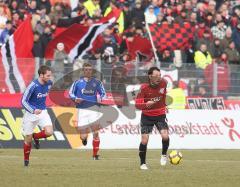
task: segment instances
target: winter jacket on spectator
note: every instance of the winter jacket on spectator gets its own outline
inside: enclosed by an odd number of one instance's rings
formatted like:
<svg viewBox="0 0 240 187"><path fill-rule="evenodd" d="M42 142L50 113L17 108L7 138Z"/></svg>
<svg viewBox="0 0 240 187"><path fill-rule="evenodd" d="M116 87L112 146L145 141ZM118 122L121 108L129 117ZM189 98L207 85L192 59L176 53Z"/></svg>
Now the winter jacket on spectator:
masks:
<svg viewBox="0 0 240 187"><path fill-rule="evenodd" d="M238 51L236 50L235 45L234 43L230 43L228 48L226 48L224 52L227 54L228 58L229 64L240 64L240 55ZM232 46L230 45L234 45L234 47Z"/></svg>
<svg viewBox="0 0 240 187"><path fill-rule="evenodd" d="M238 51L240 51L240 24L238 24L237 28L234 29L232 34L232 38Z"/></svg>
<svg viewBox="0 0 240 187"><path fill-rule="evenodd" d="M98 1L98 3L94 3L93 0L87 0L87 1L83 3L83 6L87 9L88 13L89 16L92 17L94 16L97 11L101 11L100 6Z"/></svg>
<svg viewBox="0 0 240 187"><path fill-rule="evenodd" d="M194 59L196 67L201 69L205 69L208 65L212 63L212 59L211 55L208 51L204 52L203 52L200 50L196 51L195 54Z"/></svg>
<svg viewBox="0 0 240 187"><path fill-rule="evenodd" d="M47 11L46 10L46 14L49 14L51 10L51 4L49 0L38 0L37 3L37 7L39 10L41 6L42 8L44 6L45 7Z"/></svg>
<svg viewBox="0 0 240 187"><path fill-rule="evenodd" d="M141 3L139 3L135 5L137 6L134 8L133 9L131 12L132 21L135 22L136 25L142 25L143 23L144 21L145 23L144 10L141 5Z"/></svg>
<svg viewBox="0 0 240 187"><path fill-rule="evenodd" d="M218 91L229 91L230 87L229 66L225 63L223 61L222 63L218 63L217 70L218 89ZM211 89L212 89L213 75L213 63L209 65L208 65L204 71L205 78L210 88Z"/></svg>
<svg viewBox="0 0 240 187"><path fill-rule="evenodd" d="M219 21L221 22L217 23L217 25L212 27L211 30L214 37L214 38L223 39L225 36L227 27L224 23L223 21Z"/></svg>
<svg viewBox="0 0 240 187"><path fill-rule="evenodd" d="M220 40L216 38L213 43L210 44L210 48L208 48L210 53L213 58L217 58L220 57L224 50L224 49L221 45Z"/></svg>
<svg viewBox="0 0 240 187"><path fill-rule="evenodd" d="M123 32L125 28L124 27L124 14L122 10L120 14L120 15L117 21L119 28L118 26L119 33L122 33ZM104 16L107 16L112 10L113 9L109 6L106 10L104 14Z"/></svg>

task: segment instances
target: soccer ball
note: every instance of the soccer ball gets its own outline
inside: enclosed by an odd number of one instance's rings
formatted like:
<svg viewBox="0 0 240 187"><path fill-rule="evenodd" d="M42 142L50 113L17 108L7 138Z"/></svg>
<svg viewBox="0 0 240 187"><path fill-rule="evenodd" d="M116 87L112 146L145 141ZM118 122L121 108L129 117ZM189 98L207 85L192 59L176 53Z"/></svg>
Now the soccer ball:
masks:
<svg viewBox="0 0 240 187"><path fill-rule="evenodd" d="M169 159L171 164L176 165L178 165L182 159L183 157L182 153L176 150L173 150L169 155Z"/></svg>

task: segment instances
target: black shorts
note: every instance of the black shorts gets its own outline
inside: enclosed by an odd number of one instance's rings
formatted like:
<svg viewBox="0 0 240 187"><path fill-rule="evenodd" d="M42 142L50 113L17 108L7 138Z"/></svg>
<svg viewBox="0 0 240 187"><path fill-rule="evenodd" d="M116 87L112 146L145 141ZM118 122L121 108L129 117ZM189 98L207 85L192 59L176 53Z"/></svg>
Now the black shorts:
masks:
<svg viewBox="0 0 240 187"><path fill-rule="evenodd" d="M164 114L165 115L155 116L147 116L143 114L141 116L141 123L140 121L141 129L141 134L148 134L152 132L154 125L155 125L159 132L163 129L168 129L168 125L166 115Z"/></svg>

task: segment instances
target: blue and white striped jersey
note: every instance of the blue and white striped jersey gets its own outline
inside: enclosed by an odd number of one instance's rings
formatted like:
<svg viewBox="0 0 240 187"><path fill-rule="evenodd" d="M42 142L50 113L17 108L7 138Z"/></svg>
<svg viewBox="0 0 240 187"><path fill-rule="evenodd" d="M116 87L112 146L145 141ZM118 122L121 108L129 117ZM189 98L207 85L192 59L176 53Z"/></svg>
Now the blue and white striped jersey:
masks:
<svg viewBox="0 0 240 187"><path fill-rule="evenodd" d="M46 98L50 89L53 83L50 79L46 84L43 85L39 83L38 79L35 79L37 80L32 81L30 85L28 86L23 95L21 102L24 109L31 113L34 113L34 110L37 109L43 110L46 109Z"/></svg>
<svg viewBox="0 0 240 187"><path fill-rule="evenodd" d="M100 80L93 78L88 81L84 80L84 79L82 76L81 78L73 83L69 91L69 95L72 100L75 100L76 98L80 98L84 100L79 104L76 105L77 108L87 108L98 104L97 97L98 93L102 100L106 95L105 89L104 88Z"/></svg>

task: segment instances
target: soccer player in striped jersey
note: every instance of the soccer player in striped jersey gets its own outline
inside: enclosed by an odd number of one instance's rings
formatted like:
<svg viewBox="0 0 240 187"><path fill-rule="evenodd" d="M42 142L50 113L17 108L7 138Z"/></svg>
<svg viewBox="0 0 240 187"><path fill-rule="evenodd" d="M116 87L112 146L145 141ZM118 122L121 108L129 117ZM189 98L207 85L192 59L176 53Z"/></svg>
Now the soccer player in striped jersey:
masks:
<svg viewBox="0 0 240 187"><path fill-rule="evenodd" d="M159 163L163 166L167 164L167 152L169 145L169 139L168 126L166 116L166 91L167 83L161 76L160 69L156 67L151 67L148 72L149 82L145 84L141 85L140 91L136 98L136 108L142 110L141 121L140 123L141 127L141 142L139 148L140 165L140 169L146 170L148 168L146 164L146 157L147 147L149 136L153 129L153 126L156 126L161 135L162 139L162 155Z"/></svg>
<svg viewBox="0 0 240 187"><path fill-rule="evenodd" d="M93 160L99 160L99 156L98 153L99 149L100 141L98 130L99 125L97 120L101 117L100 109L99 100L97 96L99 94L101 100L107 95L101 81L93 77L93 68L91 64L85 63L83 66L83 77L80 77L80 79L75 81L72 85L69 91L69 95L72 100L76 103L76 107L78 110L78 129L80 133L80 138L82 141L83 145L87 145L87 134L92 131L93 133L93 143L92 141L93 149Z"/></svg>
<svg viewBox="0 0 240 187"><path fill-rule="evenodd" d="M52 85L51 76L52 78L52 73L51 69L47 66L44 65L39 68L38 72L39 76L38 79L32 81L25 91L22 98L21 102L23 107L25 111L23 118L22 130L24 137L24 147L23 145L24 153L24 165L27 166L29 165L29 155L30 157L32 138L34 141L34 146L36 149L40 149L39 138L47 138L53 134L53 128L51 120L46 108L46 98ZM34 133L34 129L37 125L41 127L41 131L37 133Z"/></svg>

